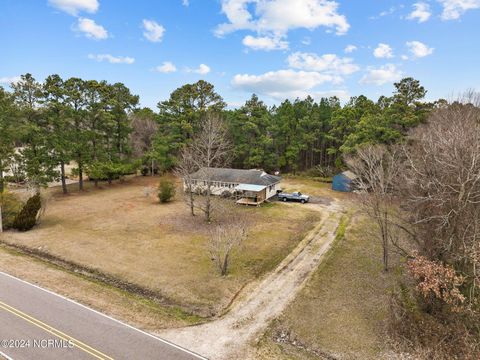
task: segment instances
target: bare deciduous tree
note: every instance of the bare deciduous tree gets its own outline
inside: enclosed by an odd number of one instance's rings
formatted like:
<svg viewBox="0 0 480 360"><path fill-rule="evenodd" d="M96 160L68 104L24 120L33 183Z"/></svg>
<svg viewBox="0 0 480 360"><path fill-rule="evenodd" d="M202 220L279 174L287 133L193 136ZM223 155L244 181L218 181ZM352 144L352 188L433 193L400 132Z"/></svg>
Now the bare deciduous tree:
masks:
<svg viewBox="0 0 480 360"><path fill-rule="evenodd" d="M222 276L227 275L232 255L240 246L247 237L247 222L238 215L236 216L229 216L227 221L217 225L214 225L214 227L210 232L209 252L217 268Z"/></svg>
<svg viewBox="0 0 480 360"><path fill-rule="evenodd" d="M132 132L130 136L130 140L132 147L134 156L138 158L144 157L145 159L150 161L151 175L154 175L155 160L150 154L152 147L154 138L158 131L158 125L154 118L154 113L145 109L131 115L131 122Z"/></svg>
<svg viewBox="0 0 480 360"><path fill-rule="evenodd" d="M403 200L403 207L412 215L412 223L421 240L419 249L421 254L432 260L450 264L460 273L466 276L466 282L468 289L468 297L471 303L479 295L480 283L480 95L471 93L446 108L435 110L425 125L419 127L412 133L410 145L405 148L406 164L403 178L399 185Z"/></svg>
<svg viewBox="0 0 480 360"><path fill-rule="evenodd" d="M360 192L360 202L366 213L375 221L378 226L383 249L383 258L384 270L388 272L390 244L394 244L398 245L396 223L395 206L393 206L395 199L393 191L399 175L400 164L399 157L400 153L397 148L393 147L389 150L385 146L379 145L366 145L357 150L356 155L348 157L346 161L349 167L358 177L355 181L357 187Z"/></svg>
<svg viewBox="0 0 480 360"><path fill-rule="evenodd" d="M178 167L178 172L182 174L187 183L187 188L192 189L192 181L186 173L192 170L200 169L204 183L202 187L203 196L198 197L195 206L201 210L205 215L206 222L210 222L212 218L213 208L212 202L213 168L224 167L229 162L231 153L232 146L228 136L227 128L223 120L220 115L212 112L208 112L202 121L200 131L181 153L180 163ZM190 199L190 207L193 215L193 208L194 196L192 190Z"/></svg>
<svg viewBox="0 0 480 360"><path fill-rule="evenodd" d="M190 147L186 147L181 150L179 156L177 165L174 171L175 175L183 179L184 191L184 197L185 201L190 209L191 215L195 217L195 191L193 183L191 176L194 172L198 170L196 163L193 158L193 155Z"/></svg>

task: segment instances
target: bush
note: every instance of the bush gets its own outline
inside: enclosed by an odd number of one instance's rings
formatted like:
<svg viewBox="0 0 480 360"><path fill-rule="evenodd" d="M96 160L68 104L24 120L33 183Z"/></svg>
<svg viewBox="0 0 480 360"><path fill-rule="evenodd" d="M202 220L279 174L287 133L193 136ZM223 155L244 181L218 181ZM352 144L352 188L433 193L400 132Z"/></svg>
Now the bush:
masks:
<svg viewBox="0 0 480 360"><path fill-rule="evenodd" d="M138 165L137 163L130 163L108 162L96 162L87 167L86 172L89 177L89 180L94 181L108 181L110 182L114 180L120 179L122 176L135 174L137 169Z"/></svg>
<svg viewBox="0 0 480 360"><path fill-rule="evenodd" d="M7 230L13 227L13 224L16 217L20 212L22 208L23 204L18 198L18 197L11 193L5 192L2 194L0 194L0 201L2 208L2 216L3 230Z"/></svg>
<svg viewBox="0 0 480 360"><path fill-rule="evenodd" d="M4 182L9 183L22 183L26 181L26 178L24 174L20 174L16 176L12 175L8 175L4 176Z"/></svg>
<svg viewBox="0 0 480 360"><path fill-rule="evenodd" d="M41 199L40 194L36 194L29 199L20 212L15 218L13 224L13 228L14 228L20 231L27 231L31 229L35 226L37 219L37 215L41 207Z"/></svg>
<svg viewBox="0 0 480 360"><path fill-rule="evenodd" d="M323 178L327 179L332 177L337 173L339 169L334 167L328 166L322 166L318 165L314 167L309 169L304 172L306 176L310 177L319 178Z"/></svg>
<svg viewBox="0 0 480 360"><path fill-rule="evenodd" d="M165 180L161 180L163 181L160 181L158 197L161 203L165 203L170 201L175 195L175 184L171 181Z"/></svg>

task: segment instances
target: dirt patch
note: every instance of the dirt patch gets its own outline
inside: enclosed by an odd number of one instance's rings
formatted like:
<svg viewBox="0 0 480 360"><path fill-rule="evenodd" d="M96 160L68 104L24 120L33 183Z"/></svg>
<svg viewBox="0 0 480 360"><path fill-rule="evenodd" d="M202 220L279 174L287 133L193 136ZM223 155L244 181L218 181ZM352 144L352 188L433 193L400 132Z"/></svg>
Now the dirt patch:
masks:
<svg viewBox="0 0 480 360"><path fill-rule="evenodd" d="M314 204L319 204L327 206L331 205L333 199L328 197L312 196L313 197L310 197L309 203Z"/></svg>

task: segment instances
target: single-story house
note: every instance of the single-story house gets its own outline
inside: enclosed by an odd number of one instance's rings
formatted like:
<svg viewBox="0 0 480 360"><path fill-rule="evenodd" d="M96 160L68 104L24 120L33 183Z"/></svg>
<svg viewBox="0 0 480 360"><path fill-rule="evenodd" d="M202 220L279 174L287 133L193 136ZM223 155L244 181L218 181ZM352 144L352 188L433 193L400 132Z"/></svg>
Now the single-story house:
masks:
<svg viewBox="0 0 480 360"><path fill-rule="evenodd" d="M190 181L192 190L200 193L204 191L209 183L211 184L211 191L213 195L228 196L236 195L237 203L258 205L276 195L278 190L280 190L280 185L281 177L277 176L271 175L262 170L254 169L248 170L224 168L203 168L183 179L184 183L184 190L188 189L188 181Z"/></svg>
<svg viewBox="0 0 480 360"><path fill-rule="evenodd" d="M354 190L355 188L355 180L357 179L357 175L352 172L347 170L334 176L333 178L332 185L332 190L336 191L345 192L350 192Z"/></svg>

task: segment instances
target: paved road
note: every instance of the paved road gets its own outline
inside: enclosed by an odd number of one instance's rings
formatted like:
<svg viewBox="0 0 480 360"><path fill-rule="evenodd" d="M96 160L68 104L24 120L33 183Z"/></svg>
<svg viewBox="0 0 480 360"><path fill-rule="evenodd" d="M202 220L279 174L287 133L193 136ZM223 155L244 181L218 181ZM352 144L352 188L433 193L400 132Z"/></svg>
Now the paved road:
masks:
<svg viewBox="0 0 480 360"><path fill-rule="evenodd" d="M139 330L61 296L0 272L0 357L7 357L15 360L72 359L139 359L182 360L205 359L189 351Z"/></svg>

